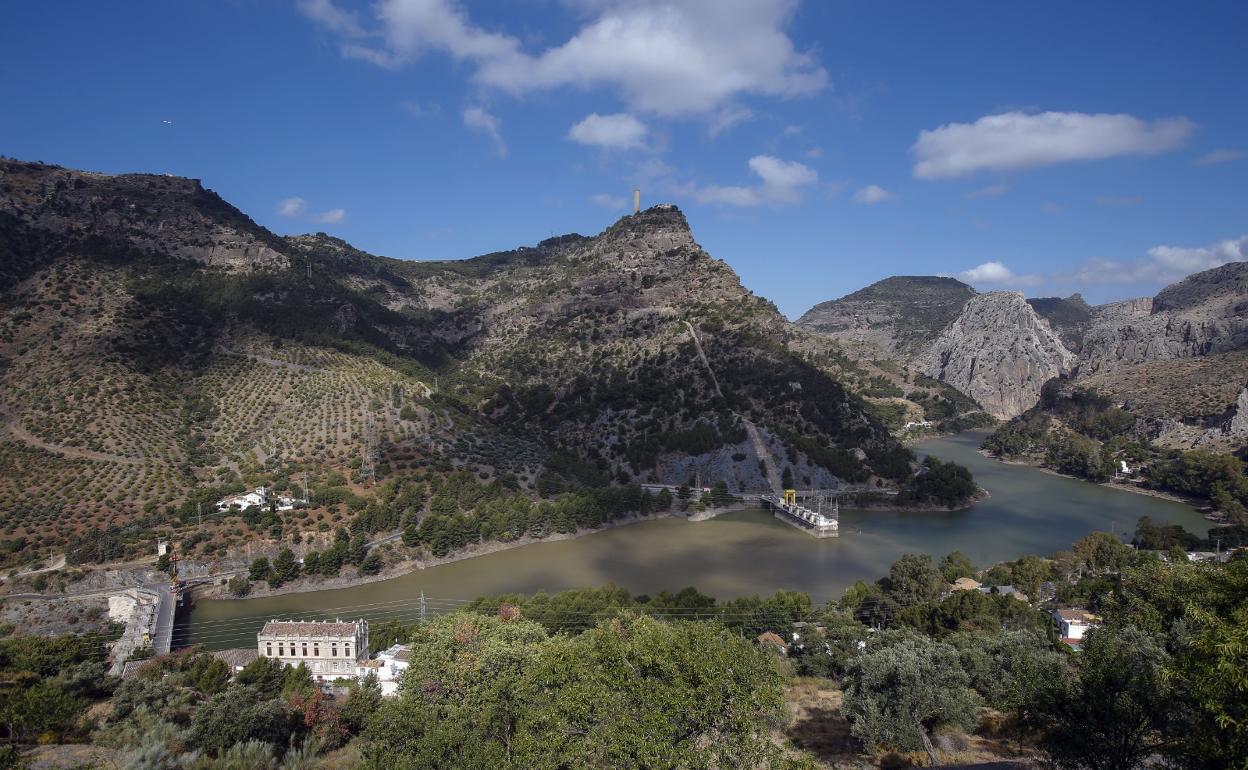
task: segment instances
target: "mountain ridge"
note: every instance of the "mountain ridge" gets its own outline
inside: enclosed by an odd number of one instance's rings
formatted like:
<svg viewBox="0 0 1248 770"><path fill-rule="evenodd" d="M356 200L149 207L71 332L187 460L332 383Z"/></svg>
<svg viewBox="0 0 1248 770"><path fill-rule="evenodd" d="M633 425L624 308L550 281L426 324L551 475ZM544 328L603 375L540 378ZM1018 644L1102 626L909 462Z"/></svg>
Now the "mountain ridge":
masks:
<svg viewBox="0 0 1248 770"><path fill-rule="evenodd" d="M3 159L0 163L0 290L11 310L0 317L0 494L17 502L5 521L61 539L88 526L181 508L225 488L259 482L289 484L293 474L309 469L318 488L342 473L354 488L386 473L466 470L492 481L546 494L567 487L648 480L676 485L694 478L723 480L732 491L771 488L747 424L757 430L772 460L803 487L874 482L896 486L911 478L913 457L890 434L865 401L793 348L795 330L768 301L747 290L730 267L701 249L680 209L662 205L619 219L594 237L571 234L462 261L411 262L372 255L327 234L275 236L196 181L152 175L103 175ZM707 357L700 361L691 327Z"/></svg>

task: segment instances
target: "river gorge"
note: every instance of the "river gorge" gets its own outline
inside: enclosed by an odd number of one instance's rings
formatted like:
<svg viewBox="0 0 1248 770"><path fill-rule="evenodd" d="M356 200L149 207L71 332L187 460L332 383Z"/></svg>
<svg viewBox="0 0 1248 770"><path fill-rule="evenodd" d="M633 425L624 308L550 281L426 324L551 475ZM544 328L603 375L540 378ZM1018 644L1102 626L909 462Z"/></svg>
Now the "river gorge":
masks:
<svg viewBox="0 0 1248 770"><path fill-rule="evenodd" d="M182 643L198 643L213 649L254 645L256 631L268 618L364 617L372 621L419 618L422 591L428 613L441 612L482 594L549 592L612 583L640 594L693 586L710 595L725 598L790 589L807 592L818 604L838 597L852 582L880 578L903 553L928 553L935 558L959 549L981 567L1030 553L1045 555L1068 548L1075 540L1096 529L1130 534L1141 515L1176 524L1203 535L1210 524L1184 503L1112 489L1022 466L1005 464L982 456L977 449L985 434L974 432L919 442L915 450L967 466L991 496L962 511L913 513L841 510L841 537L817 540L759 510L739 511L698 523L674 518L645 521L573 539L528 545L412 572L402 577L345 588L243 600L201 600L187 616L177 634Z"/></svg>

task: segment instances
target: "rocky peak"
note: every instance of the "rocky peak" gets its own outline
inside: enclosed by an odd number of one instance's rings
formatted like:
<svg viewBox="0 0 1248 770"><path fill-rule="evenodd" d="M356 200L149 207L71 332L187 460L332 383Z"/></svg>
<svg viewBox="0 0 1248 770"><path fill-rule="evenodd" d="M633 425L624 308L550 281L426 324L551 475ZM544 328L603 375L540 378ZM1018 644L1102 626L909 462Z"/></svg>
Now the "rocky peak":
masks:
<svg viewBox="0 0 1248 770"><path fill-rule="evenodd" d="M841 298L816 305L798 319L797 325L834 338L867 357L909 360L921 354L976 293L971 287L953 278L934 276L895 276L884 279Z"/></svg>
<svg viewBox="0 0 1248 770"><path fill-rule="evenodd" d="M597 237L605 243L632 243L642 244L654 250L663 251L686 246L696 246L689 223L679 208L671 204L661 204L631 215L624 216Z"/></svg>
<svg viewBox="0 0 1248 770"><path fill-rule="evenodd" d="M1230 263L1191 275L1179 282L1162 289L1152 300L1153 313L1191 310L1208 304L1219 299L1232 299L1234 304L1242 303L1248 296L1248 261Z"/></svg>
<svg viewBox="0 0 1248 770"><path fill-rule="evenodd" d="M289 265L282 241L195 180L167 175L139 174L112 175L71 170L55 166L11 160L0 160L0 214L8 215L17 225L59 237L61 247L99 248L102 240L114 251L120 246L139 252L161 253L231 270L284 267Z"/></svg>
<svg viewBox="0 0 1248 770"><path fill-rule="evenodd" d="M1047 322L1039 316L1020 292L993 292L974 296L966 303L958 317L942 331L927 354L924 367L927 374L951 385L975 399L991 414L1001 419L1016 416L1035 404L1044 383L1052 378L1070 372L1076 357L1066 348Z"/></svg>
<svg viewBox="0 0 1248 770"><path fill-rule="evenodd" d="M1094 312L1092 327L1086 335L1079 371L1089 374L1121 366L1153 361L1202 356L1248 347L1248 262L1236 262L1194 274L1164 289L1153 298L1141 298L1099 307Z"/></svg>

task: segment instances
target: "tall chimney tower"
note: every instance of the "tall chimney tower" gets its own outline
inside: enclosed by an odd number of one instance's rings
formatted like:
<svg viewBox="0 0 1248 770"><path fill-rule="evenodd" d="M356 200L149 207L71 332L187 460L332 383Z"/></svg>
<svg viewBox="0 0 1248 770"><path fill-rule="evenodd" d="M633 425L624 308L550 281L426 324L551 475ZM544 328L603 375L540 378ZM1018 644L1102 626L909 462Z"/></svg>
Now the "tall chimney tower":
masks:
<svg viewBox="0 0 1248 770"><path fill-rule="evenodd" d="M640 189L634 189L633 194L633 200L634 212L635 214L640 212Z"/></svg>

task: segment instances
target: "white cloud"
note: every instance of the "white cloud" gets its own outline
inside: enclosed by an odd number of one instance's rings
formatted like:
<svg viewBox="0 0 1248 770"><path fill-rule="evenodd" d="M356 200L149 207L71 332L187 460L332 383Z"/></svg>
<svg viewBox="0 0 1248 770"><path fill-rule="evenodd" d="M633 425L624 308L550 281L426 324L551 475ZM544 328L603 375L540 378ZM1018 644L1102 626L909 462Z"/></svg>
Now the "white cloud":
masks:
<svg viewBox="0 0 1248 770"><path fill-rule="evenodd" d="M812 54L797 50L787 33L798 0L687 0L678 4L660 0L603 0L580 4L584 22L566 41L535 53L525 51L518 37L477 27L454 0L380 0L373 6L374 28L368 31L367 44L359 42L343 20L350 16L326 0L300 5L305 14L350 39L343 42L342 54L391 68L435 52L472 64L477 84L517 95L567 86L582 88L606 87L619 93L633 110L662 115L711 115L741 95L762 95L786 98L814 94L828 87L828 74Z"/></svg>
<svg viewBox="0 0 1248 770"><path fill-rule="evenodd" d="M1047 202L1041 205L1041 210L1045 213L1053 215L1057 215L1063 213L1066 208L1065 206L1054 202Z"/></svg>
<svg viewBox="0 0 1248 770"><path fill-rule="evenodd" d="M1240 149L1218 149L1200 157L1193 161L1193 165L1200 166L1213 165L1225 163L1246 158L1248 158L1248 151Z"/></svg>
<svg viewBox="0 0 1248 770"><path fill-rule="evenodd" d="M866 205L872 205L884 202L894 198L893 194L881 187L873 184L862 188L856 191L853 196L854 202Z"/></svg>
<svg viewBox="0 0 1248 770"><path fill-rule="evenodd" d="M612 210L624 210L628 204L626 197L602 193L591 195L590 200L595 205Z"/></svg>
<svg viewBox="0 0 1248 770"><path fill-rule="evenodd" d="M422 119L426 118L439 117L442 113L441 105L435 102L421 102L417 100L406 100L400 104L401 108L414 117Z"/></svg>
<svg viewBox="0 0 1248 770"><path fill-rule="evenodd" d="M1030 274L1020 275L1016 274L1000 261L989 261L967 270L962 271L957 274L957 278L971 285L1009 286L1020 287L1037 285L1042 282L1041 277Z"/></svg>
<svg viewBox="0 0 1248 770"><path fill-rule="evenodd" d="M998 197L1006 193L1008 188L1003 185L995 184L965 193L965 197L969 199L973 199L989 197Z"/></svg>
<svg viewBox="0 0 1248 770"><path fill-rule="evenodd" d="M754 113L744 106L732 104L719 109L711 118L708 132L711 138L715 138L721 133L753 117Z"/></svg>
<svg viewBox="0 0 1248 770"><path fill-rule="evenodd" d="M307 206L307 201L299 197L290 197L279 202L278 207L278 213L282 216L294 218L302 216L306 210Z"/></svg>
<svg viewBox="0 0 1248 770"><path fill-rule="evenodd" d="M974 123L951 123L932 130L922 130L911 150L915 157L914 176L921 179L951 178L986 170L1012 170L1066 162L1095 160L1125 155L1150 155L1178 147L1194 129L1194 124L1186 118L1172 118L1147 121L1125 114L1099 114L1051 112L1032 114L1016 111L982 117Z"/></svg>
<svg viewBox="0 0 1248 770"><path fill-rule="evenodd" d="M753 186L719 186L713 185L691 189L691 194L701 203L721 203L738 206L774 205L795 203L800 201L805 190L819 183L817 171L797 162L787 161L768 155L757 155L748 160L749 170L760 179L760 183Z"/></svg>
<svg viewBox="0 0 1248 770"><path fill-rule="evenodd" d="M357 15L353 12L341 10L334 5L331 0L299 0L298 7L301 13L325 27L331 31L349 37L356 37L363 34Z"/></svg>
<svg viewBox="0 0 1248 770"><path fill-rule="evenodd" d="M326 224L336 224L342 222L346 217L346 211L341 208L330 209L323 212L313 212L309 210L308 201L298 196L284 199L278 203L277 210L278 214L284 217L301 220Z"/></svg>
<svg viewBox="0 0 1248 770"><path fill-rule="evenodd" d="M582 144L613 150L636 149L644 147L647 128L643 123L631 115L623 113L607 115L592 113L570 128L566 138Z"/></svg>
<svg viewBox="0 0 1248 770"><path fill-rule="evenodd" d="M491 139L499 156L504 158L507 154L507 146L502 135L501 121L495 116L481 106L472 106L465 109L462 116L464 125L470 129L486 136Z"/></svg>
<svg viewBox="0 0 1248 770"><path fill-rule="evenodd" d="M1248 235L1235 239L1228 239L1203 247L1182 247L1162 245L1149 248L1143 257L1133 260L1089 259L1072 271L1058 275L1059 280L1083 284L1170 284L1193 273L1213 268L1231 262L1248 260Z"/></svg>

